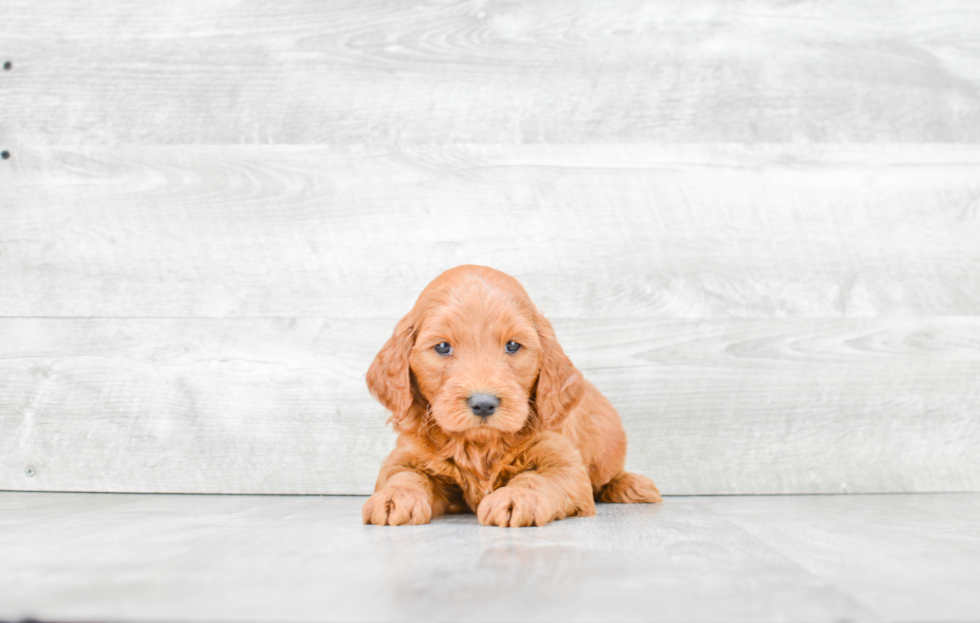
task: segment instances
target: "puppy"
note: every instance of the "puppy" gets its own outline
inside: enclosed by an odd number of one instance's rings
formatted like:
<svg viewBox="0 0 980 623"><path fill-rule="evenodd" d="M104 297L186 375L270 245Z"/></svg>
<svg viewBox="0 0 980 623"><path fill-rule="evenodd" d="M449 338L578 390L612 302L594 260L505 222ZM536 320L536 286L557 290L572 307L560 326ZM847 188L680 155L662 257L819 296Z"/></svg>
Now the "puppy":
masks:
<svg viewBox="0 0 980 623"><path fill-rule="evenodd" d="M428 285L373 361L366 378L370 391L391 413L390 421L398 435L396 448L384 462L374 492L361 511L366 524L388 525L423 524L442 513L475 512L481 524L505 527L540 526L565 517L595 515L595 500L618 503L660 503L660 492L649 478L623 471L627 438L616 410L574 367L556 340L552 325L540 314L516 279L490 268L468 265L448 270Z"/></svg>

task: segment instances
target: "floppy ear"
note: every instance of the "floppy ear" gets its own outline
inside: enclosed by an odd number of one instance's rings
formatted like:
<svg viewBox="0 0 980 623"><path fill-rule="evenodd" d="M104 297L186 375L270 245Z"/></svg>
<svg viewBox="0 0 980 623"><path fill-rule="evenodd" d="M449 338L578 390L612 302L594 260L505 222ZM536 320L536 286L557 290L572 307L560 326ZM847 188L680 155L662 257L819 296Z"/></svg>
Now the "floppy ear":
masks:
<svg viewBox="0 0 980 623"><path fill-rule="evenodd" d="M547 429L558 429L571 410L583 399L587 389L586 382L581 374L565 354L556 339L552 325L540 314L536 314L535 319L542 348L542 364L537 384L535 402L543 427Z"/></svg>
<svg viewBox="0 0 980 623"><path fill-rule="evenodd" d="M391 421L398 432L415 428L410 417L415 402L412 387L409 358L415 337L415 329L414 324L415 316L414 310L398 322L391 337L387 341L374 359L366 375L366 379L369 390L374 397L391 412Z"/></svg>

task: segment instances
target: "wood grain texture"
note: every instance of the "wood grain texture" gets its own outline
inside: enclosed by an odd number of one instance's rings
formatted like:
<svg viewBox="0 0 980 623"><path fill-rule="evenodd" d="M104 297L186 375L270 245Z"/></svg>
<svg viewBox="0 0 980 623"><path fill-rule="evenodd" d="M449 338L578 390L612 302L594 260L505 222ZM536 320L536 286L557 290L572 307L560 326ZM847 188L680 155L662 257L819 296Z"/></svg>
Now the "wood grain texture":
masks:
<svg viewBox="0 0 980 623"><path fill-rule="evenodd" d="M51 490L367 493L392 439L361 378L370 358L425 284L444 269L467 262L494 266L516 276L557 324L569 352L622 411L632 439L631 463L673 493L980 490L980 38L980 5L969 0L820 2L501 1L261 0L78 3L8 0L0 20L0 59L14 64L0 73L0 147L13 155L0 163L0 488Z"/></svg>
<svg viewBox="0 0 980 623"><path fill-rule="evenodd" d="M902 495L867 497L862 496L725 497L704 498L704 505L795 562L809 573L831 580L834 586L842 588L859 602L873 608L881 621L971 621L980 613L980 531L976 519L980 506L980 495L958 494L954 495ZM891 573L882 568L881 564L891 567Z"/></svg>
<svg viewBox="0 0 980 623"><path fill-rule="evenodd" d="M177 319L2 319L0 329L0 489L92 491L266 493L368 493L394 437L384 429L385 412L368 396L362 376L395 320ZM606 321L558 320L554 323L567 353L620 411L631 439L628 468L647 473L670 494L939 491L977 490L980 479L980 319L947 317L926 319L834 319L673 321L627 320Z"/></svg>
<svg viewBox="0 0 980 623"><path fill-rule="evenodd" d="M468 146L375 147L229 146L26 149L0 167L4 221L0 233L0 316L398 317L410 308L421 288L443 270L466 262L494 266L517 277L547 314L570 318L848 317L979 314L980 303L980 148L973 146Z"/></svg>
<svg viewBox="0 0 980 623"><path fill-rule="evenodd" d="M43 2L7 0L0 28L0 55L16 60L15 71L0 75L0 141L20 149L40 144L330 143L819 142L974 142L980 139L980 7L970 0L827 3L756 0L738 3L623 0L611 3L551 1L392 2L388 0L200 2L181 0L150 6L138 0L115 0L94 6L63 0Z"/></svg>
<svg viewBox="0 0 980 623"><path fill-rule="evenodd" d="M933 621L973 623L980 608L980 530L975 519L980 507L980 494L853 496L735 496L704 498L669 497L661 505L598 505L596 517L566 519L543 527L511 530L479 526L474 515L440 516L429 525L392 528L359 524L364 497L109 495L0 492L0 581L6 589L0 612L3 620L79 621L376 622L458 621L735 623Z"/></svg>

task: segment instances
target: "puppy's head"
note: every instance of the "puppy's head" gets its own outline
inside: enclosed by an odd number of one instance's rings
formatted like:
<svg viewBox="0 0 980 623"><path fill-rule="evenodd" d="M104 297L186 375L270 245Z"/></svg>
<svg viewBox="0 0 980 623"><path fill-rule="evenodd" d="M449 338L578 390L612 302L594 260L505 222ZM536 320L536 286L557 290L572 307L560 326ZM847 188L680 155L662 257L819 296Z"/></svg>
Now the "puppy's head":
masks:
<svg viewBox="0 0 980 623"><path fill-rule="evenodd" d="M580 401L585 391L585 382L557 343L551 324L538 312L521 285L515 279L493 269L476 266L461 266L443 273L425 288L412 310L397 325L392 336L377 355L368 372L367 382L372 394L391 411L396 432L413 432L433 423L448 434L479 438L518 432L526 426L558 427L571 408Z"/></svg>

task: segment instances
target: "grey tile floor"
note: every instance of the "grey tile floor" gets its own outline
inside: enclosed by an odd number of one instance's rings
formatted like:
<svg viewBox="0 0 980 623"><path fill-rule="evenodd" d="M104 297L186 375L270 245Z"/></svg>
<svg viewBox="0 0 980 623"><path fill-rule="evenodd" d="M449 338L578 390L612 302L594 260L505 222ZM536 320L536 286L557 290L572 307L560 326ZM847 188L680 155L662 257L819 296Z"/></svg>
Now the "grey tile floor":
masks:
<svg viewBox="0 0 980 623"><path fill-rule="evenodd" d="M659 506L600 505L598 517L570 519L539 528L512 530L480 527L472 515L443 517L426 526L395 528L360 525L361 497L315 497L26 493L0 492L0 620L34 619L66 621L846 621L980 621L980 494L720 497L669 497Z"/></svg>

